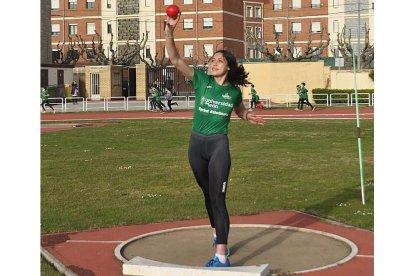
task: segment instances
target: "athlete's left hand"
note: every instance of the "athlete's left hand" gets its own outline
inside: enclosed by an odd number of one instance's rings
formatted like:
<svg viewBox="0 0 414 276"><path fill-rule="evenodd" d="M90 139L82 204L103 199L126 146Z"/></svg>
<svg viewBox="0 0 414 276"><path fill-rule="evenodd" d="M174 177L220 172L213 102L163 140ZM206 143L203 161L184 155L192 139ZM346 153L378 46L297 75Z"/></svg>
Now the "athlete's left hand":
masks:
<svg viewBox="0 0 414 276"><path fill-rule="evenodd" d="M247 121L248 121L253 124L264 125L265 125L266 121L261 117L257 116L254 112L248 112L246 116Z"/></svg>

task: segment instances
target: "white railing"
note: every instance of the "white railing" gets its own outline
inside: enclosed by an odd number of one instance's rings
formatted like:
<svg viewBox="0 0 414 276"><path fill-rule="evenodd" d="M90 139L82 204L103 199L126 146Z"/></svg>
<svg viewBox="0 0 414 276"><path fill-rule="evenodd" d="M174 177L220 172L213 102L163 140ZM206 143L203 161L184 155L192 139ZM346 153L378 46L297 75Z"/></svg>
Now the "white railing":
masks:
<svg viewBox="0 0 414 276"><path fill-rule="evenodd" d="M187 108L194 108L195 104L195 96L188 96L187 99Z"/></svg>
<svg viewBox="0 0 414 276"><path fill-rule="evenodd" d="M69 112L80 111L85 111L85 99L82 97L66 97L64 100L64 112L68 112L68 108L69 110ZM68 105L68 102L73 103ZM80 106L79 102L83 103ZM73 101L76 100L76 102ZM67 107L71 106L70 107L70 108Z"/></svg>
<svg viewBox="0 0 414 276"><path fill-rule="evenodd" d="M121 107L123 110L127 110L126 99L126 98L122 96L119 96L115 97L106 97L106 109L108 112L110 108L119 110ZM122 101L119 101L120 100Z"/></svg>
<svg viewBox="0 0 414 276"><path fill-rule="evenodd" d="M53 98L49 98L51 105L56 106L61 109L61 112L73 112L99 110L107 111L111 110L150 110L150 98L137 100L136 96L123 97L102 97L95 99L79 97ZM339 105L353 106L355 102L355 93L333 93L331 94L313 94L313 96L323 96L323 98L318 98L317 101L323 101L323 103L316 103L314 98L315 105L324 105L328 106ZM267 108L282 106L291 107L297 104L299 98L297 94L279 94L272 97L268 97L259 100ZM192 109L195 105L195 96L173 96L173 102L178 102L179 105L173 109ZM359 104L374 106L374 93L359 93ZM251 99L244 99L243 102L246 108L250 108ZM161 98L167 107L167 100L163 95ZM73 103L74 98L78 100L77 104Z"/></svg>
<svg viewBox="0 0 414 276"><path fill-rule="evenodd" d="M293 102L296 106L299 100L299 95L297 94L289 94L285 95L286 97L286 101L287 107L291 107Z"/></svg>
<svg viewBox="0 0 414 276"><path fill-rule="evenodd" d="M334 94L330 94L330 107L336 101L344 101L346 98L346 104L348 106L350 105L349 101L350 95L347 93L332 93ZM345 103L336 103L339 104L345 104ZM335 97L338 96L340 97ZM347 97L342 97L345 96Z"/></svg>
<svg viewBox="0 0 414 276"><path fill-rule="evenodd" d="M87 98L86 99L86 111L91 110L101 110L101 109L105 111L106 105L106 98L104 97L100 97L98 98L93 98L95 99Z"/></svg>
<svg viewBox="0 0 414 276"><path fill-rule="evenodd" d="M56 106L56 105L60 106L61 112L64 112L64 99L60 97L55 97L57 98L49 98L49 102L52 106ZM55 103L53 102L52 104L51 100L57 100L61 103Z"/></svg>
<svg viewBox="0 0 414 276"><path fill-rule="evenodd" d="M172 102L177 102L178 105L173 108L175 109L187 109L188 107L188 101L187 96L173 96L173 98ZM166 100L165 103L167 107L167 100Z"/></svg>
<svg viewBox="0 0 414 276"><path fill-rule="evenodd" d="M146 106L147 102L145 98L143 99L145 100L137 100L137 97L135 96L128 96L126 102L126 110L129 111L127 110L141 109L146 110Z"/></svg>
<svg viewBox="0 0 414 276"><path fill-rule="evenodd" d="M268 98L260 99L259 98L259 102L261 102L266 108L270 108L271 106L271 101L270 97L266 97ZM248 108L250 108L252 100L250 98L248 101Z"/></svg>
<svg viewBox="0 0 414 276"><path fill-rule="evenodd" d="M327 103L323 105L329 106L329 95L327 94L313 94L313 96L325 96L325 99L324 99L326 102ZM316 105L322 105L322 103L317 103L316 104L316 100L318 101L324 100L319 98L317 99L315 100L315 98L313 98L315 106Z"/></svg>
<svg viewBox="0 0 414 276"><path fill-rule="evenodd" d="M358 104L368 104L366 105L371 106L371 98L369 93L358 93ZM354 102L356 103L355 95L357 94L353 93L351 95L351 106L353 106Z"/></svg>

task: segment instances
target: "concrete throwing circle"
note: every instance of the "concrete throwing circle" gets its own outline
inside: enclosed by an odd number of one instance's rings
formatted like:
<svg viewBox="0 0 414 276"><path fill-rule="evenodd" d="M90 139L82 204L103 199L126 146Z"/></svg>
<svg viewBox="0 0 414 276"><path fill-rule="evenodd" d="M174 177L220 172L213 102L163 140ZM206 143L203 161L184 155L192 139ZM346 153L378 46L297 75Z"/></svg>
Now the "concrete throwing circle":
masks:
<svg viewBox="0 0 414 276"><path fill-rule="evenodd" d="M357 247L352 241L333 234L310 229L276 225L248 224L232 224L229 239L229 247L231 251L230 261L232 266L241 266L265 264L269 264L271 273L300 273L324 269L347 262L357 254ZM115 248L115 254L119 260L126 262L137 256L155 261L173 264L191 266L203 266L214 254L214 248L212 244L212 233L209 225L177 228L154 232L138 236L124 242Z"/></svg>

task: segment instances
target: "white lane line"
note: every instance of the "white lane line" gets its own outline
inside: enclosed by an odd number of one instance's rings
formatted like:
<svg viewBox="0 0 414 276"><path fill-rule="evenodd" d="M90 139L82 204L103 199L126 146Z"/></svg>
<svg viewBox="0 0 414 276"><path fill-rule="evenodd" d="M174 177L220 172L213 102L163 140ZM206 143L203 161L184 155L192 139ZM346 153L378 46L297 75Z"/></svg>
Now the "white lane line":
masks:
<svg viewBox="0 0 414 276"><path fill-rule="evenodd" d="M85 240L68 240L65 242L72 243L121 243L125 241L101 241Z"/></svg>
<svg viewBox="0 0 414 276"><path fill-rule="evenodd" d="M356 255L357 257L366 258L374 258L374 256L372 255Z"/></svg>

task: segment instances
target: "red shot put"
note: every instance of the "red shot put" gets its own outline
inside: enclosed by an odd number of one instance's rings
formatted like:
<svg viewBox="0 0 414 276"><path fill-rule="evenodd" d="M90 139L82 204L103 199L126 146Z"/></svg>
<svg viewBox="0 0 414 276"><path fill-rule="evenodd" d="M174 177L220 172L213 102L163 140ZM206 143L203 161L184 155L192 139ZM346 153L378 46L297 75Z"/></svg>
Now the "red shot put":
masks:
<svg viewBox="0 0 414 276"><path fill-rule="evenodd" d="M176 19L178 15L180 12L180 10L178 6L173 4L168 6L167 6L166 10L166 14L170 17L174 19Z"/></svg>

